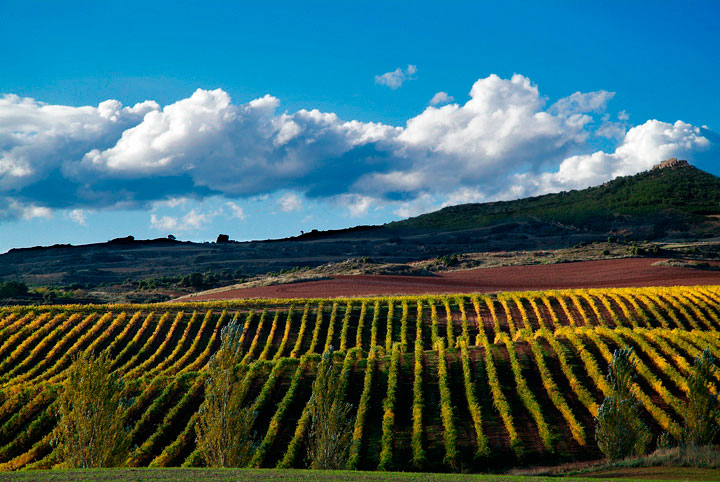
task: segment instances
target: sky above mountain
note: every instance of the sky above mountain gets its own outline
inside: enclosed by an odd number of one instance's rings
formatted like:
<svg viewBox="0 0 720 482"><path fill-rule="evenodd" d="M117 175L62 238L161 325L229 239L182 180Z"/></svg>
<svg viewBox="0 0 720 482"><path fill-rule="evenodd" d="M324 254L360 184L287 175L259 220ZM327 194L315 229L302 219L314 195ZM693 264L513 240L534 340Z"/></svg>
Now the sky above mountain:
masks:
<svg viewBox="0 0 720 482"><path fill-rule="evenodd" d="M382 223L454 204L505 199L585 187L646 169L668 157L683 158L714 174L720 174L720 97L717 93L720 3L714 2L602 2L599 6L584 2L458 2L447 5L425 2L32 2L0 1L0 253L13 247L101 241L130 234L142 238L176 235L179 239L212 240L221 232L240 240L296 235L303 231Z"/></svg>

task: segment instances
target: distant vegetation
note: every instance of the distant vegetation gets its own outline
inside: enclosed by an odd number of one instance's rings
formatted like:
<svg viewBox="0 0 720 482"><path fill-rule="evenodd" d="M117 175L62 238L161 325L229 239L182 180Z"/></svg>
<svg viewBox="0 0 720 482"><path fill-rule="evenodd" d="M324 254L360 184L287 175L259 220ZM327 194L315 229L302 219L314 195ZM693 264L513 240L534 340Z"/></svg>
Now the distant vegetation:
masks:
<svg viewBox="0 0 720 482"><path fill-rule="evenodd" d="M511 201L451 206L438 211L390 224L394 228L467 229L511 222L538 220L543 221L553 221L593 231L604 231L616 225L630 225L639 221L644 223L651 221L657 224L656 235L661 236L667 228L679 229L684 223L696 223L703 219L697 217L712 214L720 214L720 179L691 166L647 171L636 175L617 178L600 186Z"/></svg>
<svg viewBox="0 0 720 482"><path fill-rule="evenodd" d="M28 293L28 288L26 284L21 282L15 281L8 281L6 282L0 283L0 299L7 298L16 298L24 296Z"/></svg>

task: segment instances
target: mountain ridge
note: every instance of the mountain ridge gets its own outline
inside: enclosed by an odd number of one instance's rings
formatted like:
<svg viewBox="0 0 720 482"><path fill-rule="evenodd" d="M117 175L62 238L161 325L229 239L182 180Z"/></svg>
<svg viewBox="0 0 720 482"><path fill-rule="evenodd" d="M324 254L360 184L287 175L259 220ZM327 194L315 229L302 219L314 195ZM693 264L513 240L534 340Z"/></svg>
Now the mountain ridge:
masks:
<svg viewBox="0 0 720 482"><path fill-rule="evenodd" d="M581 228L606 227L619 216L658 215L665 211L677 211L686 222L697 216L720 214L720 178L694 167L687 162L672 158L655 165L649 170L632 175L617 177L600 185L578 190L565 191L507 201L496 201L485 203L470 203L452 206L386 225L392 227L464 229L488 226L498 222L527 220L555 221Z"/></svg>

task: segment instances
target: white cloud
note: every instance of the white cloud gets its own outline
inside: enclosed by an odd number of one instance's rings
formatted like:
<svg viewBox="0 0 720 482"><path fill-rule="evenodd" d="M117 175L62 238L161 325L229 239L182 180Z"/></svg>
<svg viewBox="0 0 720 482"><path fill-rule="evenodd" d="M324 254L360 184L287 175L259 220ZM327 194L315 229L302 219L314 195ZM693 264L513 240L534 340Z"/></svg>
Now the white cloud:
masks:
<svg viewBox="0 0 720 482"><path fill-rule="evenodd" d="M631 128L614 152L608 153L602 151L572 156L562 161L557 170L534 178L525 174L515 175L514 187L521 188L519 195L538 194L570 189L579 189L602 183L617 176L630 175L650 168L660 160L676 157L684 159L692 158L693 153L705 150L711 146L709 140L702 135L701 129L680 121L671 124L655 120L650 120L643 124Z"/></svg>
<svg viewBox="0 0 720 482"><path fill-rule="evenodd" d="M279 113L279 100L269 95L237 105L224 90L196 90L191 96L161 108L152 101L126 107L111 99L96 106L74 107L51 105L13 95L0 97L0 219L49 216L54 209L85 211L118 208L153 208L152 227L176 231L196 229L219 214L198 209L182 214L168 213L160 209L185 208L188 199L224 198L226 214L241 220L245 213L231 199L267 200L269 194L282 193L277 208L288 212L303 209L303 199L326 199L346 206L350 215L359 217L384 204L399 213L415 213L450 203L484 201L577 187L605 181L616 175L635 173L671 156L693 160L699 152L713 147L700 129L680 121L670 124L654 120L633 127L622 110L614 122L604 112L614 93L603 91L573 94L550 105L530 79L517 74L506 80L494 75L475 81L468 102L431 106L399 127L374 122L344 121L335 114L313 109ZM612 147L600 152L590 146L599 139ZM403 79L414 74L415 69L398 69Z"/></svg>
<svg viewBox="0 0 720 482"><path fill-rule="evenodd" d="M173 197L168 199L160 201L155 202L153 206L154 208L165 207L170 208L174 208L186 205L189 200L187 197Z"/></svg>
<svg viewBox="0 0 720 482"><path fill-rule="evenodd" d="M399 67L393 71L387 72L383 74L375 76L375 84L382 85L395 89L401 87L404 82L408 80L413 80L414 76L417 71L417 67L415 65L409 64L405 70Z"/></svg>
<svg viewBox="0 0 720 482"><path fill-rule="evenodd" d="M425 193L410 201L400 202L393 212L396 215L402 218L414 216L436 210L440 207L436 198L429 194Z"/></svg>
<svg viewBox="0 0 720 482"><path fill-rule="evenodd" d="M604 114L602 123L599 128L595 131L595 135L609 139L619 140L619 141L623 139L627 131L627 127L625 121L615 122L610 120L610 114Z"/></svg>
<svg viewBox="0 0 720 482"><path fill-rule="evenodd" d="M150 222L153 229L162 230L169 230L171 231L177 229L179 225L178 218L169 216L164 216L160 217L152 213Z"/></svg>
<svg viewBox="0 0 720 482"><path fill-rule="evenodd" d="M167 216L159 216L155 214L151 214L150 223L151 228L159 230L166 230L182 232L191 231L195 231L205 227L209 223L213 220L213 218L219 215L219 211L208 213L203 213L193 209L181 217Z"/></svg>
<svg viewBox="0 0 720 482"><path fill-rule="evenodd" d="M87 214L85 210L81 209L74 209L69 212L68 215L72 221L80 225L85 226L87 223Z"/></svg>
<svg viewBox="0 0 720 482"><path fill-rule="evenodd" d="M242 207L238 206L236 203L232 202L225 202L226 206L230 209L231 215L231 217L238 219L243 220L247 217L246 216Z"/></svg>
<svg viewBox="0 0 720 482"><path fill-rule="evenodd" d="M615 93L602 90L598 91L586 93L576 92L567 97L559 100L548 109L549 112L558 114L564 116L570 116L578 114L601 112L605 110L608 102L614 97Z"/></svg>
<svg viewBox="0 0 720 482"><path fill-rule="evenodd" d="M573 116L553 115L542 109L545 101L540 95L537 87L527 78L517 74L508 80L492 75L475 83L470 92L470 100L463 105L454 104L426 108L424 112L408 121L406 129L398 136L398 141L403 144L408 156L414 160L407 170L393 174L393 183L407 183L408 192L421 189L443 193L454 192L458 187L497 183L498 176L524 170L537 171L583 146L588 136L586 128L589 120Z"/></svg>
<svg viewBox="0 0 720 482"><path fill-rule="evenodd" d="M371 197L354 194L347 194L345 195L338 196L337 201L340 205L347 209L351 217L361 217L367 215L371 207L375 204L376 200Z"/></svg>
<svg viewBox="0 0 720 482"><path fill-rule="evenodd" d="M68 158L78 158L98 144L113 142L129 127L141 122L145 114L158 109L156 102L146 102L123 108L116 100L103 101L96 107L74 107L46 104L11 94L0 97L0 190L25 186L42 179L59 169L63 169Z"/></svg>
<svg viewBox="0 0 720 482"><path fill-rule="evenodd" d="M22 217L27 220L37 218L48 219L52 217L52 213L51 209L42 206L30 205L22 208Z"/></svg>
<svg viewBox="0 0 720 482"><path fill-rule="evenodd" d="M194 211L196 210L192 210L183 217L183 221L180 227L183 230L194 230L198 229L202 227L209 222L216 214L205 214Z"/></svg>
<svg viewBox="0 0 720 482"><path fill-rule="evenodd" d="M453 97L448 95L445 91L440 91L435 94L431 99L429 103L430 104L432 105L445 104L453 101L455 99Z"/></svg>
<svg viewBox="0 0 720 482"><path fill-rule="evenodd" d="M278 206L281 211L285 212L289 212L298 211L302 209L302 200L297 194L293 193L285 193L278 201Z"/></svg>

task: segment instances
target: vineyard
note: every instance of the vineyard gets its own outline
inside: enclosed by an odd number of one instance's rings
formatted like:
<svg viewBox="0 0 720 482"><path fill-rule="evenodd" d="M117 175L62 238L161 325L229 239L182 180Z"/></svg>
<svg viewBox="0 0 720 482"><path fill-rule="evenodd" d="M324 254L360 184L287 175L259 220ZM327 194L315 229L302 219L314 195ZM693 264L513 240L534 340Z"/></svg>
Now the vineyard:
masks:
<svg viewBox="0 0 720 482"><path fill-rule="evenodd" d="M637 363L636 394L643 407L643 418L656 437L665 432L679 437L687 387L686 378L695 357L707 347L720 358L720 286L683 288L627 288L441 296L307 300L246 300L226 303L139 305L16 307L0 309L0 469L49 468L58 463L50 437L57 420L55 401L73 358L82 353L107 353L113 361L113 369L124 375L126 397L132 401L124 415L133 448L124 465L132 467L203 466L195 445L195 425L205 386L204 368L219 345L221 328L236 319L243 327L244 404L254 406L258 448L249 464L253 467L304 467L314 371L323 353L331 348L342 367L340 385L353 409L354 423L349 468L368 470L480 471L515 465L599 458L592 421L608 389L604 376L616 347L633 346Z"/></svg>

